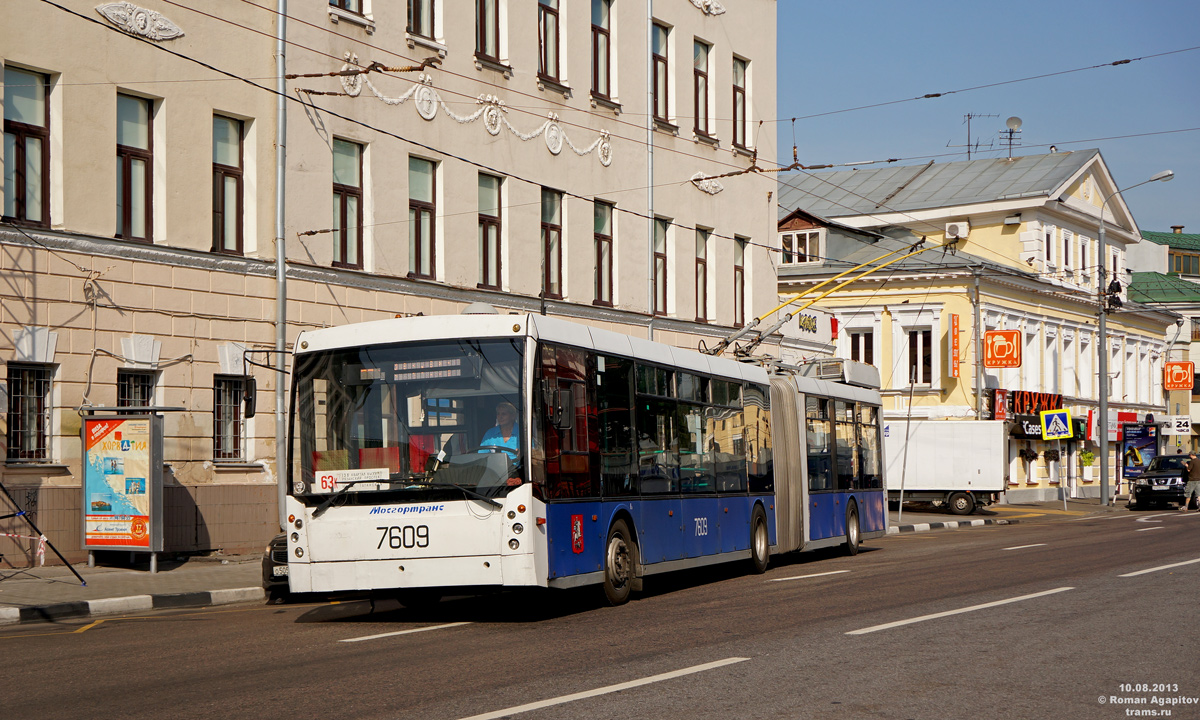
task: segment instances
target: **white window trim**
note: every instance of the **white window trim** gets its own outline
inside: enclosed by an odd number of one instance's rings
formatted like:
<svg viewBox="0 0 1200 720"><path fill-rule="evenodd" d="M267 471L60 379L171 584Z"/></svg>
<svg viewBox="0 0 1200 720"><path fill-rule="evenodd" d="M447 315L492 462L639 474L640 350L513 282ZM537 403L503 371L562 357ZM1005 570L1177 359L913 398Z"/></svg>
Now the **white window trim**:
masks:
<svg viewBox="0 0 1200 720"><path fill-rule="evenodd" d="M939 305L931 307L897 311L893 313L893 355L892 360L893 376L892 389L907 389L911 387L918 389L941 390L942 386L943 360L943 353L938 351L938 347L941 335L940 322L942 307ZM919 382L914 385L910 384L907 371L909 354L909 332L930 329L931 357L931 376L928 382Z"/></svg>
<svg viewBox="0 0 1200 720"><path fill-rule="evenodd" d="M363 10L362 16L328 4L328 12L331 22L338 24L341 20L365 28L368 35L375 33L375 24L372 11L372 0L362 0Z"/></svg>
<svg viewBox="0 0 1200 720"><path fill-rule="evenodd" d="M780 266L792 267L796 266L807 265L821 264L823 261L821 254L821 248L825 247L826 237L826 228L813 228L804 230L792 230L779 233ZM817 234L818 254L818 259L812 260L812 259L801 262L784 262L785 253L784 246L784 237L803 234L815 233ZM793 244L793 255L795 247ZM806 255L811 255L811 253L806 253Z"/></svg>

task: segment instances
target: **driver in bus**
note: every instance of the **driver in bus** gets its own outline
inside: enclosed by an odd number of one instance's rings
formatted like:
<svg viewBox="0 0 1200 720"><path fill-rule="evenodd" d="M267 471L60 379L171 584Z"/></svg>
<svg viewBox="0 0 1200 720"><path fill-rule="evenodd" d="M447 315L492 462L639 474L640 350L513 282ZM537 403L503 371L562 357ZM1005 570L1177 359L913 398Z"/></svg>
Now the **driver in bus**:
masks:
<svg viewBox="0 0 1200 720"><path fill-rule="evenodd" d="M496 408L496 425L486 431L481 441L479 452L483 453L492 450L499 450L507 454L515 462L519 450L517 426L517 411L513 404L505 401L498 404Z"/></svg>

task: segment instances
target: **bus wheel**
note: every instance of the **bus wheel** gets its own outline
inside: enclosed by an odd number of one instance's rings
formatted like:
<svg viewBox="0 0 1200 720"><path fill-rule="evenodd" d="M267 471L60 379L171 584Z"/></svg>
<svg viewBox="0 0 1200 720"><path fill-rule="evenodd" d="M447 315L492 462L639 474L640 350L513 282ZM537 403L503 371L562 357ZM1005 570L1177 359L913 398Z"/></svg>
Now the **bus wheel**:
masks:
<svg viewBox="0 0 1200 720"><path fill-rule="evenodd" d="M605 595L609 603L615 606L624 604L629 600L634 582L637 548L626 522L619 519L613 523L608 536L605 553L604 578L603 584Z"/></svg>
<svg viewBox="0 0 1200 720"><path fill-rule="evenodd" d="M975 507L975 503L973 498L969 493L957 492L951 495L948 501L948 506L951 513L957 515L967 515L974 511Z"/></svg>
<svg viewBox="0 0 1200 720"><path fill-rule="evenodd" d="M845 546L847 554L853 556L858 554L861 543L861 538L857 506L852 501L847 509L846 520L846 539Z"/></svg>
<svg viewBox="0 0 1200 720"><path fill-rule="evenodd" d="M752 516L751 525L751 556L753 572L757 574L765 573L769 560L769 540L767 523L765 514L761 506L756 506Z"/></svg>

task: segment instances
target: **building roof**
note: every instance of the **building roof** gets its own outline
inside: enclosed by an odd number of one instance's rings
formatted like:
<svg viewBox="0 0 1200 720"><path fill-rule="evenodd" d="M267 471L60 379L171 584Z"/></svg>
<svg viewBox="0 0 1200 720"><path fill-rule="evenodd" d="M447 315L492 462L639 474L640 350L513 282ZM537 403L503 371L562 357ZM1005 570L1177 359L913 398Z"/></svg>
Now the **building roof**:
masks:
<svg viewBox="0 0 1200 720"><path fill-rule="evenodd" d="M1159 245L1165 245L1174 249L1200 251L1200 234L1187 233L1143 231L1141 234L1142 238Z"/></svg>
<svg viewBox="0 0 1200 720"><path fill-rule="evenodd" d="M797 207L827 219L894 211L911 211L1030 197L1045 197L1056 191L1099 153L1096 149L1085 150L1005 158L963 161L940 164L931 163L914 166L896 166L815 173L802 172L782 173L779 179L779 210L781 219Z"/></svg>
<svg viewBox="0 0 1200 720"><path fill-rule="evenodd" d="M1189 281L1176 276L1153 272L1134 272L1128 291L1129 298L1135 302L1146 303L1200 302L1200 284Z"/></svg>

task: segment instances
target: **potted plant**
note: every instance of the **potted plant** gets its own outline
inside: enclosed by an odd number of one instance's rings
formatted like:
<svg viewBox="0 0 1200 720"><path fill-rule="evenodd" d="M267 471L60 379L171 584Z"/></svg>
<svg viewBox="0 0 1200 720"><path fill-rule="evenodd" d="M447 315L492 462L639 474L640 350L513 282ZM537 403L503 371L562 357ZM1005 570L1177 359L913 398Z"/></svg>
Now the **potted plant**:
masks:
<svg viewBox="0 0 1200 720"><path fill-rule="evenodd" d="M1095 453L1089 450L1083 450L1078 455L1078 457L1081 467L1089 468L1094 464L1095 458Z"/></svg>
<svg viewBox="0 0 1200 720"><path fill-rule="evenodd" d="M1021 448L1018 453L1018 455L1024 462L1033 462L1038 458L1038 454L1036 450L1029 448Z"/></svg>
<svg viewBox="0 0 1200 720"><path fill-rule="evenodd" d="M1060 460L1060 451L1056 449L1051 448L1044 451L1043 456L1047 462L1056 462Z"/></svg>

